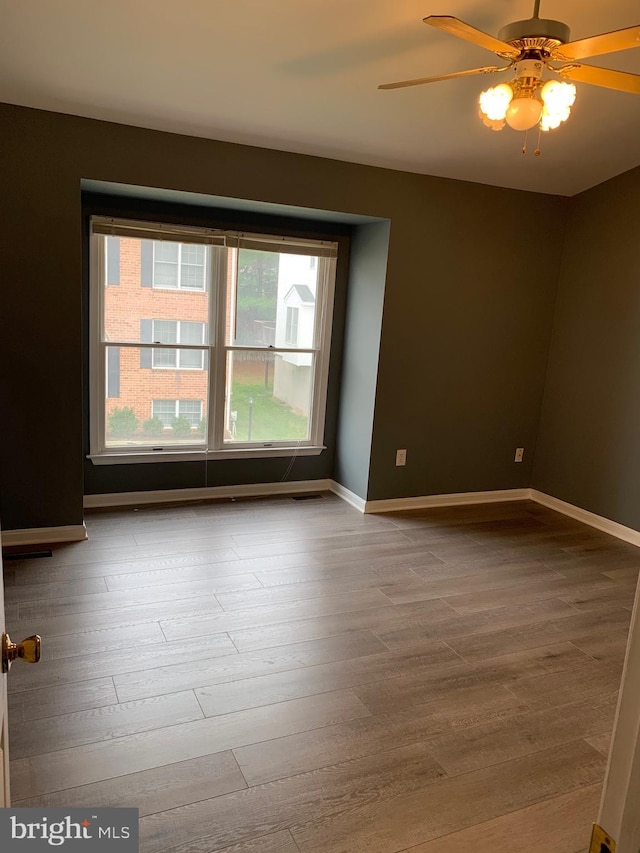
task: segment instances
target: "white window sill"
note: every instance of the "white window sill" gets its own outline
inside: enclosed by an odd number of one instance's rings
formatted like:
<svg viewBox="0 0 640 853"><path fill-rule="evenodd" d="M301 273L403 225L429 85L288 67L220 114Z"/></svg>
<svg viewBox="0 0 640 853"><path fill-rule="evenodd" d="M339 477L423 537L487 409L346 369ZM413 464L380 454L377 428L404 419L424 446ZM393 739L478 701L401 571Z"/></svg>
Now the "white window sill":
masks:
<svg viewBox="0 0 640 853"><path fill-rule="evenodd" d="M95 465L111 465L172 462L251 459L275 457L316 456L321 454L326 448L325 446L313 446L305 445L300 447L276 447L234 448L226 450L207 451L203 450L192 450L178 451L174 450L127 452L119 452L115 451L86 456Z"/></svg>

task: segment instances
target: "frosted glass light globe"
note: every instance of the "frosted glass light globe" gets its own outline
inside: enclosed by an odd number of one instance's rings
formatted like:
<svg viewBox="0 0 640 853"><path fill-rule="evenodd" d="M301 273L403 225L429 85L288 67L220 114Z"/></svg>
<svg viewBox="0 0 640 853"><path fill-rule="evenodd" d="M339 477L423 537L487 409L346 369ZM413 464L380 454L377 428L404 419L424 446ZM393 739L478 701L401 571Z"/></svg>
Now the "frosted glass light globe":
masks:
<svg viewBox="0 0 640 853"><path fill-rule="evenodd" d="M528 130L536 125L540 119L542 111L543 105L540 101L535 98L515 98L511 102L506 112L506 122L512 129L522 131Z"/></svg>
<svg viewBox="0 0 640 853"><path fill-rule="evenodd" d="M543 131L554 129L569 118L571 107L575 101L576 89L574 85L554 80L546 82L540 93L544 103L540 125Z"/></svg>
<svg viewBox="0 0 640 853"><path fill-rule="evenodd" d="M576 89L575 85L555 80L549 80L543 86L541 92L541 97L545 105L552 111L569 108L574 104L576 96Z"/></svg>
<svg viewBox="0 0 640 853"><path fill-rule="evenodd" d="M513 97L513 92L511 88L508 84L501 84L482 92L479 99L480 109L491 121L500 121L504 120L508 106Z"/></svg>

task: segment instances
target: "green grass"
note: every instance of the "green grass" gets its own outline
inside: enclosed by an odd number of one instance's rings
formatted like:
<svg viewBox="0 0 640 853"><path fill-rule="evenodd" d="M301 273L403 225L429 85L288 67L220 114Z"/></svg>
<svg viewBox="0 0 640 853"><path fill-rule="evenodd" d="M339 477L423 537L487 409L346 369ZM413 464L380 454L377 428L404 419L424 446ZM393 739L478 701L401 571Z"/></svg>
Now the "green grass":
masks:
<svg viewBox="0 0 640 853"><path fill-rule="evenodd" d="M231 408L238 413L236 425L236 441L248 441L249 398L253 398L251 441L299 440L307 438L308 425L307 418L296 413L287 405L272 396L274 386L270 383L266 389L263 384L255 384L235 383L232 388Z"/></svg>

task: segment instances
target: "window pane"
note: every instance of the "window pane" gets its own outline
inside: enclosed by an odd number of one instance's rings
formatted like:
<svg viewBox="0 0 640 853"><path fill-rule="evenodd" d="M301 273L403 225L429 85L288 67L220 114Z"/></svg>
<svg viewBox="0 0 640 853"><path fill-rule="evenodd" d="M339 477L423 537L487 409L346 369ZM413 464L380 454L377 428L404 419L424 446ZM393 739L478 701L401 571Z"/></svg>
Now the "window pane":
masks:
<svg viewBox="0 0 640 853"><path fill-rule="evenodd" d="M107 448L200 445L205 444L205 421L208 409L208 369L203 369L186 373L173 369L150 369L173 354L174 360L178 351L129 347L120 347L120 369L119 396L105 398L105 431ZM202 351L195 351L195 355L203 359Z"/></svg>
<svg viewBox="0 0 640 853"><path fill-rule="evenodd" d="M154 400L152 404L152 416L161 420L165 426L170 427L172 421L176 415L176 405L177 401L173 400Z"/></svg>
<svg viewBox="0 0 640 853"><path fill-rule="evenodd" d="M312 353L297 353L252 351L248 352L229 352L227 358L227 387L224 437L226 443L237 441L242 442L298 441L308 439L312 393L312 376L314 357Z"/></svg>
<svg viewBox="0 0 640 853"><path fill-rule="evenodd" d="M178 324L179 342L195 345L203 343L204 331L204 323L188 322L183 321ZM179 365L181 369L201 369L203 365L203 355L201 351L185 350L180 350L179 355Z"/></svg>
<svg viewBox="0 0 640 853"><path fill-rule="evenodd" d="M177 368L177 360L178 350L153 349L149 351L152 353L152 362L153 368L159 369L162 368Z"/></svg>
<svg viewBox="0 0 640 853"><path fill-rule="evenodd" d="M178 400L178 411L179 417L187 419L193 427L198 427L202 418L202 405L201 401L187 400Z"/></svg>
<svg viewBox="0 0 640 853"><path fill-rule="evenodd" d="M179 327L179 342L184 344L197 345L203 343L203 332L204 324L202 323L181 321Z"/></svg>
<svg viewBox="0 0 640 853"><path fill-rule="evenodd" d="M177 288L179 280L179 269L178 265L179 259L179 244L170 242L153 241L153 258L154 262L153 271L153 286L160 288Z"/></svg>
<svg viewBox="0 0 640 853"><path fill-rule="evenodd" d="M230 318L235 331L234 342L238 345L248 345L267 346L275 344L275 336L278 295L279 254L273 252L243 249L237 251L237 272L235 310L235 322Z"/></svg>
<svg viewBox="0 0 640 853"><path fill-rule="evenodd" d="M178 342L177 333L178 325L176 321L153 320L153 342L168 344Z"/></svg>
<svg viewBox="0 0 640 853"><path fill-rule="evenodd" d="M177 278L178 269L177 265L156 262L154 269L154 286L160 288L177 288L178 276Z"/></svg>
<svg viewBox="0 0 640 853"><path fill-rule="evenodd" d="M154 241L154 245L155 261L166 261L176 263L178 262L179 252L179 243L168 241Z"/></svg>
<svg viewBox="0 0 640 853"><path fill-rule="evenodd" d="M293 347L297 347L298 341L298 319L299 309L294 307L289 306L286 310L285 342Z"/></svg>
<svg viewBox="0 0 640 853"><path fill-rule="evenodd" d="M193 342L200 344L207 342L207 327L209 316L209 290L201 287L197 290L178 288L178 258L181 244L169 241L157 241L120 237L120 249L119 286L105 285L103 289L104 319L104 340L114 343L128 343L160 341L164 343L177 343L180 339L176 337L177 322L187 323L187 336L191 326L205 329ZM195 248L202 258L199 276L202 283L205 267L204 260L207 252L227 252L223 247L196 246L187 248ZM176 262L157 261L158 253L164 257L173 256ZM160 288L153 283L159 273L164 284Z"/></svg>
<svg viewBox="0 0 640 853"><path fill-rule="evenodd" d="M205 247L200 245L181 244L181 260L180 287L187 289L195 289L200 290L204 289L205 273Z"/></svg>
<svg viewBox="0 0 640 853"><path fill-rule="evenodd" d="M318 293L318 265L312 266L309 256L258 250L240 249L237 254L237 274L235 304L235 317L229 317L229 327L236 331L231 337L232 344L244 346L263 346L311 348L315 346L316 297ZM287 318L298 312L297 322L293 330Z"/></svg>
<svg viewBox="0 0 640 853"><path fill-rule="evenodd" d="M203 355L202 351L196 350L179 350L179 365L180 369L202 369L203 365Z"/></svg>

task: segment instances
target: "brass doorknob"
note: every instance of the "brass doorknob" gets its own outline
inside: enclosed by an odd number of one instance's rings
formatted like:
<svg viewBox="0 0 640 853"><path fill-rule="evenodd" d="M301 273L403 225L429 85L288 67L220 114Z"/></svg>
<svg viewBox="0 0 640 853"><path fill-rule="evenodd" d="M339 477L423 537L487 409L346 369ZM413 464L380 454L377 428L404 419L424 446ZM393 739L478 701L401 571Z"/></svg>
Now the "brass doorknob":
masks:
<svg viewBox="0 0 640 853"><path fill-rule="evenodd" d="M34 635L27 638L21 643L16 644L12 642L8 634L4 633L2 636L2 672L5 673L9 671L12 662L17 659L20 659L30 663L39 663L41 652L41 639L40 635Z"/></svg>

